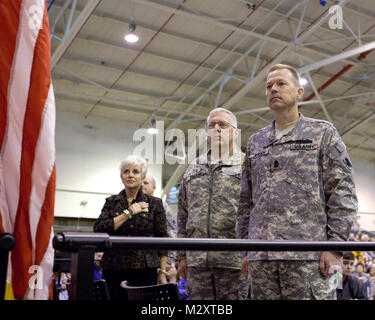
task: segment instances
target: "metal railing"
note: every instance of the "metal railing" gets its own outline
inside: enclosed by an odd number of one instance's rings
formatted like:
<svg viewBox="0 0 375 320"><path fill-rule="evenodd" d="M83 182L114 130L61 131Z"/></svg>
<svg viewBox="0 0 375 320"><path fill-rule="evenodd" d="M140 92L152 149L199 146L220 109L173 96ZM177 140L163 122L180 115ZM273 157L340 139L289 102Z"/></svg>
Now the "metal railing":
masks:
<svg viewBox="0 0 375 320"><path fill-rule="evenodd" d="M174 238L132 237L111 236L104 233L79 233L67 232L57 234L53 240L54 248L63 251L72 252L72 259L71 270L72 278L70 296L73 300L91 300L93 297L92 289L94 252L99 251L104 251L111 248L118 249L157 249L180 250L209 251L375 251L375 242L314 241L279 240L251 240L229 239L196 239Z"/></svg>
<svg viewBox="0 0 375 320"><path fill-rule="evenodd" d="M5 290L6 286L6 282L8 263L9 252L14 248L15 244L15 239L12 234L6 233L2 233L4 234L0 234L0 300L4 299Z"/></svg>

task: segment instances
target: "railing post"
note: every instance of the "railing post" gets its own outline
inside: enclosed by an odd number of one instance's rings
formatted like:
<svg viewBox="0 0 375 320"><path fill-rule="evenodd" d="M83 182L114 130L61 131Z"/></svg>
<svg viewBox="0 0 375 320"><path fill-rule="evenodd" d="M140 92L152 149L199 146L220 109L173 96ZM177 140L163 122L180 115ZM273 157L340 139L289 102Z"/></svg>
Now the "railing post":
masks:
<svg viewBox="0 0 375 320"><path fill-rule="evenodd" d="M89 246L81 246L77 252L72 253L71 276L72 276L70 290L69 294L72 300L93 300L93 285L94 261L95 247Z"/></svg>
<svg viewBox="0 0 375 320"><path fill-rule="evenodd" d="M0 300L4 300L5 291L8 265L8 259L10 250L12 250L15 244L15 241L14 236L8 233L2 233L4 234L0 234Z"/></svg>

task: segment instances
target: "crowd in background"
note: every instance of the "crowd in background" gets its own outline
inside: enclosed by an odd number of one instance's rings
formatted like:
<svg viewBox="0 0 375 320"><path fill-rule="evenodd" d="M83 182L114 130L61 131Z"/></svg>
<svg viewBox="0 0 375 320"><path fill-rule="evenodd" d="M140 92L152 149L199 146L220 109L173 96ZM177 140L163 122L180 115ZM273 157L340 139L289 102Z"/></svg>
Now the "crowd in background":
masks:
<svg viewBox="0 0 375 320"><path fill-rule="evenodd" d="M369 300L375 300L375 251L363 251L359 252L355 251L353 253L355 257L354 266L354 270L352 275L360 279L366 288L367 296ZM349 241L366 242L368 241L375 242L375 235L371 235L371 233L359 230L360 231L352 231L350 234Z"/></svg>

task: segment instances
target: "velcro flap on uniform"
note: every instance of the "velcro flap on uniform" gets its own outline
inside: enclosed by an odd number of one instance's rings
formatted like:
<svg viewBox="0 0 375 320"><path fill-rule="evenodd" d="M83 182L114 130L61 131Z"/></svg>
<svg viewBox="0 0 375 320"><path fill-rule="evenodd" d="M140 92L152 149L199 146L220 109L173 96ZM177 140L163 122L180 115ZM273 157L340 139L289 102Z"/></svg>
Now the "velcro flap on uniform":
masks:
<svg viewBox="0 0 375 320"><path fill-rule="evenodd" d="M269 151L268 153L268 150L262 150L264 151L255 152L250 154L249 157L251 159L255 159L268 155Z"/></svg>
<svg viewBox="0 0 375 320"><path fill-rule="evenodd" d="M190 171L184 173L183 180L184 178L186 182L197 177L204 175L208 174L207 173L204 169L198 168L197 169Z"/></svg>
<svg viewBox="0 0 375 320"><path fill-rule="evenodd" d="M339 153L341 153L345 151L345 147L343 143L339 142L337 142L334 147L338 150Z"/></svg>
<svg viewBox="0 0 375 320"><path fill-rule="evenodd" d="M338 141L328 150L327 155L332 159L336 159L345 152L345 146L342 141Z"/></svg>
<svg viewBox="0 0 375 320"><path fill-rule="evenodd" d="M242 173L241 172L240 168L236 169L238 168L228 167L223 167L222 172L225 174L233 176L238 176Z"/></svg>

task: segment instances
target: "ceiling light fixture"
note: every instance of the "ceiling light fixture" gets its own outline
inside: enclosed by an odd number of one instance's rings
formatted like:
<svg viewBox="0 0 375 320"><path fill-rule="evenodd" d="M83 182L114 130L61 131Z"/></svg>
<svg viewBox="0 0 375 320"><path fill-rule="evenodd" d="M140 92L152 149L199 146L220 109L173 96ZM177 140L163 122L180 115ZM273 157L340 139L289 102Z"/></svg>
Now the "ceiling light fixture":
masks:
<svg viewBox="0 0 375 320"><path fill-rule="evenodd" d="M300 86L304 86L307 85L308 81L306 78L300 78L300 82L299 80Z"/></svg>
<svg viewBox="0 0 375 320"><path fill-rule="evenodd" d="M134 20L132 17L131 22L129 25L129 32L125 35L124 39L128 42L130 43L134 43L138 41L139 39L138 35L135 33L136 27L136 23L135 25Z"/></svg>

